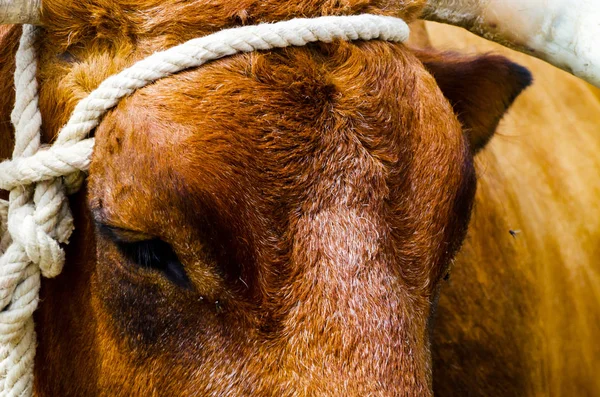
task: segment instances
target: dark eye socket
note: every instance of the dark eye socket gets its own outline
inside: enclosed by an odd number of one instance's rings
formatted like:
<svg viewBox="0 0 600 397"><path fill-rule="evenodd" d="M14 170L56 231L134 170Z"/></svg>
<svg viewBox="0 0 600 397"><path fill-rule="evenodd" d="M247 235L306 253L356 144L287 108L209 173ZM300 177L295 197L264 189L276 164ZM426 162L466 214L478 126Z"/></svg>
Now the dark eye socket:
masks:
<svg viewBox="0 0 600 397"><path fill-rule="evenodd" d="M122 254L131 262L136 264L143 268L152 269L156 270L164 274L170 281L179 286L185 288L190 288L190 281L182 264L170 245L159 239L153 239L137 242L115 242Z"/></svg>

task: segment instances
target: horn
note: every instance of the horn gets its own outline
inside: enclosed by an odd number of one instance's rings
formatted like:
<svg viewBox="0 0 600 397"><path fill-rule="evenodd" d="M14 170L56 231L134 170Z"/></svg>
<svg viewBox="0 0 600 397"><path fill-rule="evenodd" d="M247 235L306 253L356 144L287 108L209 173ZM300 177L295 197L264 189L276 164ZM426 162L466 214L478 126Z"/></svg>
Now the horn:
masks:
<svg viewBox="0 0 600 397"><path fill-rule="evenodd" d="M0 0L0 25L5 24L28 24L39 25L40 23L41 9L41 0Z"/></svg>
<svg viewBox="0 0 600 397"><path fill-rule="evenodd" d="M597 41L600 36L600 1L595 0L429 0L421 18L428 20L459 26L487 39L541 59L581 78L600 88L600 46Z"/></svg>

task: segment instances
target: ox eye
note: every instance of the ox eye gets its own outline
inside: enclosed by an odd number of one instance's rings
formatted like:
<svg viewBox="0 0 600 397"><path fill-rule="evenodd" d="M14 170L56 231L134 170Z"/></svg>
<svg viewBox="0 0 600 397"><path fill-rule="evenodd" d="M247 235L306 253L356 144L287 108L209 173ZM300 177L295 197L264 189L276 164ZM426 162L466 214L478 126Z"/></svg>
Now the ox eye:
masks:
<svg viewBox="0 0 600 397"><path fill-rule="evenodd" d="M67 51L57 55L57 58L63 62L68 63L74 63L78 62L78 60L71 52Z"/></svg>
<svg viewBox="0 0 600 397"><path fill-rule="evenodd" d="M134 263L143 268L156 270L162 273L173 283L181 287L188 288L190 285L190 281L181 262L172 248L169 244L159 239L152 239L135 242L117 242L120 251L130 262Z"/></svg>

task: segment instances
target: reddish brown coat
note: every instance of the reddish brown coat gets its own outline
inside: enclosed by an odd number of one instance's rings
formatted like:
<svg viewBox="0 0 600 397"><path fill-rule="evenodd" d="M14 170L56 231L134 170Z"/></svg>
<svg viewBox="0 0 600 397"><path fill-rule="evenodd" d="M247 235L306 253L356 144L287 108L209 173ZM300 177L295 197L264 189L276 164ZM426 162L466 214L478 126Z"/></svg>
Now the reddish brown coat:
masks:
<svg viewBox="0 0 600 397"><path fill-rule="evenodd" d="M471 152L487 142L505 108L528 82L523 70L498 57L470 58L415 52L402 45L372 42L326 44L235 56L158 82L121 101L95 132L97 142L88 188L72 198L78 223L64 274L44 284L37 320L40 343L37 359L37 390L40 395L254 395L429 395L432 387L428 324L435 293L465 233L475 187ZM231 25L317 15L374 12L414 19L423 1L364 1L322 2L247 1L210 6L207 2L175 3L166 7L163 2L54 1L45 3L46 32L41 47L40 80L45 137L50 140L66 120L74 105L106 77L157 49ZM139 267L129 248L150 237L170 244L184 267L188 280ZM0 81L7 88L18 29L12 29L2 37ZM12 134L7 119L13 99L8 94L0 99L0 136ZM99 223L112 226L108 233L95 233ZM446 100L428 69L439 81L451 103ZM9 157L9 145L0 147L0 157ZM452 104L469 132L463 133Z"/></svg>

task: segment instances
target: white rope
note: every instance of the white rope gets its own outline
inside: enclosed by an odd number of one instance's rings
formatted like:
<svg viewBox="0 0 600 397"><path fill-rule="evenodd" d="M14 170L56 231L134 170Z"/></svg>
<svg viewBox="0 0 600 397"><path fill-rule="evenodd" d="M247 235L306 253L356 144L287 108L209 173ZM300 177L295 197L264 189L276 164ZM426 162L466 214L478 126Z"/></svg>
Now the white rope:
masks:
<svg viewBox="0 0 600 397"><path fill-rule="evenodd" d="M16 134L13 158L0 164L0 189L10 190L9 202L0 200L0 320L0 396L31 396L33 385L33 362L35 351L35 336L32 315L37 306L40 283L40 273L46 277L54 277L61 272L64 261L64 252L59 244L67 243L74 226L66 196L78 189L89 166L95 140L87 137L106 112L115 106L120 99L157 80L186 69L200 66L206 62L239 53L291 46L302 46L312 42L331 42L335 40L381 40L400 42L408 40L409 29L405 22L397 18L364 14L356 16L323 17L312 19L295 19L290 21L229 29L190 41L162 52L156 53L104 81L98 88L76 106L69 121L62 129L53 145L40 151L41 116L38 107L38 89L36 79L35 28L25 24L17 58L17 66L15 75L16 99L12 119Z"/></svg>

